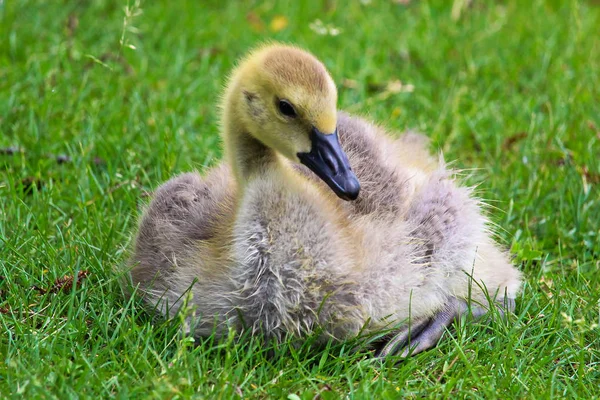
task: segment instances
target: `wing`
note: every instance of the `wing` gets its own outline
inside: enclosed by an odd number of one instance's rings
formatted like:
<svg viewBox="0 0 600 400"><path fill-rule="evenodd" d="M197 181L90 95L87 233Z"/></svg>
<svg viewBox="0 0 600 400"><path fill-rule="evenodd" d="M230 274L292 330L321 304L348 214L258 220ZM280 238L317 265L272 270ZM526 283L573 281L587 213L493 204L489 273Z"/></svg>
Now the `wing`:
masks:
<svg viewBox="0 0 600 400"><path fill-rule="evenodd" d="M358 215L370 215L376 217L386 217L402 215L405 211L412 196L418 186L437 166L428 150L428 140L425 136L410 132L395 140L383 130L359 117L353 117L341 112L338 119L338 132L342 146L347 153L352 167L361 183L361 193L358 199L352 205L352 211Z"/></svg>
<svg viewBox="0 0 600 400"><path fill-rule="evenodd" d="M170 276L177 268L178 262L194 257L197 261L197 254L203 244L210 244L223 234L223 229L230 225L229 220L233 218L234 189L229 169L223 166L212 170L203 178L196 172L183 174L171 179L159 187L155 193L152 201L142 216L131 262L132 267L131 274L134 285L140 283L143 287L150 286L155 290L168 289ZM203 257L215 256L205 252ZM203 260L206 264L212 260Z"/></svg>

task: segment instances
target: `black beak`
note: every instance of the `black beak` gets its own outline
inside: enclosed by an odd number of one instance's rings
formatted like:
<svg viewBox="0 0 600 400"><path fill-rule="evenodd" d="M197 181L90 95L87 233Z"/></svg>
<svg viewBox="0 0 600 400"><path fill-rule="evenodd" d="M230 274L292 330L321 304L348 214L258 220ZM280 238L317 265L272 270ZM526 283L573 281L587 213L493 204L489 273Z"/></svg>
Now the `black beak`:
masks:
<svg viewBox="0 0 600 400"><path fill-rule="evenodd" d="M324 134L313 127L311 134L312 147L310 152L297 154L301 162L309 168L326 183L335 192L337 196L344 200L354 200L358 197L360 189L360 184L356 176L351 169L348 159L341 147L338 139L337 130L332 134Z"/></svg>

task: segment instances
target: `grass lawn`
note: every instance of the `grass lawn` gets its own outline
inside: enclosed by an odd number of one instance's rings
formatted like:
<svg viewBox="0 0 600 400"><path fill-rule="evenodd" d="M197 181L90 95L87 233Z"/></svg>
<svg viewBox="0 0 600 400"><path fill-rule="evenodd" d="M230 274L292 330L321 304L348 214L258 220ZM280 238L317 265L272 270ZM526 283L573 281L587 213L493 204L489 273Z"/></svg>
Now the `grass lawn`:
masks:
<svg viewBox="0 0 600 400"><path fill-rule="evenodd" d="M161 398L269 398L310 399L429 397L507 398L600 397L600 3L596 1L441 1L335 1L141 1L95 0L72 1L0 0L0 398L144 397ZM514 316L506 322L465 324L445 336L439 347L397 364L372 361L368 352L352 353L353 343L317 348L310 339L299 350L285 343L274 349L256 338L194 341L177 335L178 321L153 321L136 300L125 300L114 269L125 261L139 209L157 185L174 174L217 164L221 156L215 106L226 75L237 58L265 39L288 41L308 48L326 63L340 89L340 108L370 117L398 131L410 128L424 132L455 166L472 172L467 179L488 202L502 242L510 248L527 279ZM277 357L266 357L270 347Z"/></svg>

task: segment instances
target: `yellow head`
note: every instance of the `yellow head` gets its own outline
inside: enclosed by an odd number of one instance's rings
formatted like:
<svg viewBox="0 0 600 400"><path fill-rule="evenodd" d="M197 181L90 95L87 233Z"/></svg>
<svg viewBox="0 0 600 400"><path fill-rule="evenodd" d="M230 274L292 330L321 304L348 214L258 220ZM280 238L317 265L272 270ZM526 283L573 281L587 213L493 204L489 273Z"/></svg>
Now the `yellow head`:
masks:
<svg viewBox="0 0 600 400"><path fill-rule="evenodd" d="M321 62L309 53L294 47L279 45L269 45L250 53L233 73L226 92L224 109L250 135L292 161L304 163L320 177L343 199L355 199L358 195L359 185L348 164L348 160L341 148L337 136L337 92L334 82Z"/></svg>

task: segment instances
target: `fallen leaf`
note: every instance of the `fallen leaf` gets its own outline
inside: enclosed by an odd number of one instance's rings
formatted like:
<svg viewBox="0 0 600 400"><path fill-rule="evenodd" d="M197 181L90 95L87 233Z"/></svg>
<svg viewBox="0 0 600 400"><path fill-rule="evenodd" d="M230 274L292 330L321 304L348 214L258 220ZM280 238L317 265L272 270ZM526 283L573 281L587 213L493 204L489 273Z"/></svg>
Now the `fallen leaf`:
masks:
<svg viewBox="0 0 600 400"><path fill-rule="evenodd" d="M599 141L600 139L600 129L595 125L593 121L589 120L587 122L588 128L596 133L596 137Z"/></svg>
<svg viewBox="0 0 600 400"><path fill-rule="evenodd" d="M401 93L412 93L415 89L414 85L402 83L399 79L390 81L383 87L379 84L369 84L369 88L373 91L381 91L377 97L380 100L385 100L393 95Z"/></svg>
<svg viewBox="0 0 600 400"><path fill-rule="evenodd" d="M22 191L24 195L30 195L34 192L33 191L35 187L39 192L44 185L44 184L41 180L34 177L27 177L21 180Z"/></svg>
<svg viewBox="0 0 600 400"><path fill-rule="evenodd" d="M288 20L285 16L281 15L279 15L274 17L271 21L269 26L271 31L274 32L278 32L286 28L288 24Z"/></svg>
<svg viewBox="0 0 600 400"><path fill-rule="evenodd" d="M71 38L74 34L74 33L79 25L79 20L76 14L72 13L68 16L67 24L66 22L67 35Z"/></svg>
<svg viewBox="0 0 600 400"><path fill-rule="evenodd" d="M584 166L580 168L580 173L587 181L588 182L594 184L599 184L600 182L600 174L589 171L588 165L584 165Z"/></svg>
<svg viewBox="0 0 600 400"><path fill-rule="evenodd" d="M515 144L521 141L527 137L527 133L525 132L519 132L510 136L505 139L501 147L505 150L509 150L513 148Z"/></svg>
<svg viewBox="0 0 600 400"><path fill-rule="evenodd" d="M221 48L217 47L210 47L208 48L201 48L198 50L198 54L201 58L209 56L215 56L220 54L224 51Z"/></svg>
<svg viewBox="0 0 600 400"><path fill-rule="evenodd" d="M342 85L347 88L352 89L357 89L359 86L358 82L354 80L345 78L347 79L345 79L342 80Z"/></svg>
<svg viewBox="0 0 600 400"><path fill-rule="evenodd" d="M264 24L260 18L256 13L251 11L246 15L246 19L248 22L252 30L256 32L260 32L264 31Z"/></svg>
<svg viewBox="0 0 600 400"><path fill-rule="evenodd" d="M391 93L395 94L403 92L409 92L409 93L414 91L414 85L410 84L405 84L398 80L389 81L386 90Z"/></svg>
<svg viewBox="0 0 600 400"><path fill-rule="evenodd" d="M326 391L327 392L331 392L332 390L332 388L327 384L323 384L320 388L318 393L313 397L313 400L322 400L325 398L330 398L334 396L325 396Z"/></svg>
<svg viewBox="0 0 600 400"><path fill-rule="evenodd" d="M553 280L544 276L542 276L539 280L540 288L545 295L549 298L553 298L553 294L552 289L554 285Z"/></svg>
<svg viewBox="0 0 600 400"><path fill-rule="evenodd" d="M36 286L32 286L32 289L37 291L43 294L50 292L51 293L57 293L61 291L67 294L72 288L74 283L82 280L90 274L87 270L79 271L79 272L76 278L71 275L66 275L60 278L56 279L53 285L50 289L46 289Z"/></svg>

